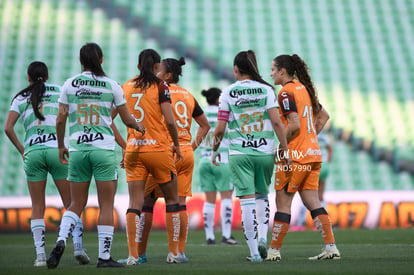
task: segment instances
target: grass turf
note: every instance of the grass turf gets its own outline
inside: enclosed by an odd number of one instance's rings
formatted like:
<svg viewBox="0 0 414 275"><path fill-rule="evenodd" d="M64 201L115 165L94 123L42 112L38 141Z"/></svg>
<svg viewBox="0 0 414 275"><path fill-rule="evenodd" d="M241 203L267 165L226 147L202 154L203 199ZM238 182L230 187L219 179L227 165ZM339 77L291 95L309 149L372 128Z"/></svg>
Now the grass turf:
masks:
<svg viewBox="0 0 414 275"><path fill-rule="evenodd" d="M322 249L322 240L318 232L311 231L299 232L288 232L282 250L282 262L249 263L245 258L249 253L242 231L233 231L233 235L239 241L239 245L232 246L220 244L220 234L216 232L217 244L206 246L203 231L189 231L186 253L191 262L184 264L167 264L165 261L168 250L166 231L151 231L147 252L149 262L138 266L131 266L120 269L99 269L95 267L97 256L98 244L96 232L89 232L84 234L84 245L91 259L91 264L84 266L80 266L74 261L72 241L70 239L58 268L54 270L49 270L45 267L33 267L35 252L32 238L30 233L13 234L0 234L0 274L72 274L79 273L91 275L96 274L134 274L138 273L155 274L243 274L251 273L264 274L276 273L281 274L325 274L330 273L349 274L413 274L414 266L414 231L410 229L405 230L339 230L335 231L336 240L341 253L341 260L309 261L307 257L317 255ZM125 232L116 232L112 249L112 255L114 259L126 258L128 253ZM47 232L46 241L46 253L50 253L56 238L56 232Z"/></svg>

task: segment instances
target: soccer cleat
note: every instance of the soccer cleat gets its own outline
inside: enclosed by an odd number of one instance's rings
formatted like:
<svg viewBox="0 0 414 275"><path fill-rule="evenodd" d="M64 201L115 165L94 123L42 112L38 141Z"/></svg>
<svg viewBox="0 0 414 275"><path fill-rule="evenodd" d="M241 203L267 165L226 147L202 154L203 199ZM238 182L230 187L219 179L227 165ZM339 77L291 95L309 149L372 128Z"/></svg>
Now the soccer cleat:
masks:
<svg viewBox="0 0 414 275"><path fill-rule="evenodd" d="M263 260L261 256L259 255L256 255L252 256L248 256L247 255L246 260L254 263L258 263L263 262Z"/></svg>
<svg viewBox="0 0 414 275"><path fill-rule="evenodd" d="M228 238L227 238L223 236L222 239L221 243L225 244L234 245L239 243L233 238L235 237L231 236Z"/></svg>
<svg viewBox="0 0 414 275"><path fill-rule="evenodd" d="M43 256L39 256L39 254L36 260L35 259L34 266L37 267L42 267L47 265L45 256L43 255L45 254L40 254Z"/></svg>
<svg viewBox="0 0 414 275"><path fill-rule="evenodd" d="M86 253L86 250L84 249L80 249L82 250L75 250L74 253L75 258L78 262L80 265L84 265L89 264L90 260L90 259Z"/></svg>
<svg viewBox="0 0 414 275"><path fill-rule="evenodd" d="M258 247L259 253L262 258L262 259L266 259L267 255L267 249L266 242L262 237L259 241Z"/></svg>
<svg viewBox="0 0 414 275"><path fill-rule="evenodd" d="M132 265L136 265L136 263L138 259L132 256L129 256L126 261L126 265L130 266ZM119 264L119 261L118 262Z"/></svg>
<svg viewBox="0 0 414 275"><path fill-rule="evenodd" d="M176 257L173 253L169 252L167 256L166 262L169 263L185 263L181 260L183 259L180 259L178 255Z"/></svg>
<svg viewBox="0 0 414 275"><path fill-rule="evenodd" d="M147 263L148 261L146 254L145 253L139 256L137 262L136 260L136 264L140 264Z"/></svg>
<svg viewBox="0 0 414 275"><path fill-rule="evenodd" d="M65 244L63 240L59 240L61 241L58 241L50 254L48 259L47 260L47 266L49 269L53 269L57 267L59 263L65 249Z"/></svg>
<svg viewBox="0 0 414 275"><path fill-rule="evenodd" d="M341 258L340 254L336 246L332 246L334 247L325 247L319 255L312 257L307 258L310 260L320 260L331 259L336 260Z"/></svg>
<svg viewBox="0 0 414 275"><path fill-rule="evenodd" d="M124 264L118 263L120 262L115 261L111 258L107 259L109 260L104 260L98 257L97 268L113 268L124 267Z"/></svg>
<svg viewBox="0 0 414 275"><path fill-rule="evenodd" d="M212 245L216 244L215 240L213 239L207 239L206 243L208 244L206 245Z"/></svg>
<svg viewBox="0 0 414 275"><path fill-rule="evenodd" d="M265 260L268 261L280 261L281 259L280 249L277 249L270 247L267 253L267 256Z"/></svg>
<svg viewBox="0 0 414 275"><path fill-rule="evenodd" d="M182 263L185 263L189 262L189 258L184 254L186 253L178 253L177 259Z"/></svg>

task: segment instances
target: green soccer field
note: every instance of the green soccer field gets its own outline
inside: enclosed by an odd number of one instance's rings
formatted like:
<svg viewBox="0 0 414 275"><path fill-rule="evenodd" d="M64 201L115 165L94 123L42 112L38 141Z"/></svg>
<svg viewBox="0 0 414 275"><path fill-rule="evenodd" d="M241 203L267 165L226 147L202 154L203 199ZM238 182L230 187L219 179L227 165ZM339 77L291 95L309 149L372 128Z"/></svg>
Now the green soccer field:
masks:
<svg viewBox="0 0 414 275"><path fill-rule="evenodd" d="M70 240L58 268L50 271L46 267L36 268L32 266L35 255L31 233L19 234L1 234L0 239L0 274L72 274L79 273L91 275L96 274L134 274L138 273L153 274L243 274L251 273L264 274L274 273L279 274L325 274L329 273L350 274L413 274L414 266L414 233L412 229L402 230L339 230L335 231L336 240L342 256L341 260L331 261L310 261L306 258L318 254L322 247L322 241L318 232L311 231L299 232L289 232L282 248L282 262L265 262L257 264L248 262L244 259L248 254L248 249L241 231L237 231L233 234L240 244L232 246L218 244L208 246L204 244L204 231L189 231L186 253L190 260L188 264L166 264L165 259L168 251L167 236L164 231L155 231L151 233L147 253L149 262L138 266L132 266L121 269L97 269L95 265L97 258L97 232L84 233L84 245L91 259L91 263L86 266L78 266L73 257L73 246ZM128 253L125 234L121 232L115 234L112 253L113 259L126 258ZM46 240L46 252L50 252L56 237L56 232L48 232ZM218 241L220 233L216 232L216 237Z"/></svg>

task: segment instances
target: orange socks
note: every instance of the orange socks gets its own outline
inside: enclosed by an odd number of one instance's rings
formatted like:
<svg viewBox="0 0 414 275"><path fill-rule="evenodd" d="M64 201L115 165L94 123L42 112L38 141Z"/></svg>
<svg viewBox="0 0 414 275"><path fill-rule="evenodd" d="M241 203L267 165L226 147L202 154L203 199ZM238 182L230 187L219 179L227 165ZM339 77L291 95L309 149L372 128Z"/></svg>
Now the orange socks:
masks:
<svg viewBox="0 0 414 275"><path fill-rule="evenodd" d="M333 237L332 225L328 214L324 208L319 208L311 211L311 215L314 221L314 223L319 232L320 232L325 244L334 244L335 242L334 235Z"/></svg>
<svg viewBox="0 0 414 275"><path fill-rule="evenodd" d="M139 242L138 249L138 254L141 255L145 254L149 237L150 232L152 227L153 219L153 207L150 207L144 206L140 221L139 233L139 237L140 237L138 241Z"/></svg>
<svg viewBox="0 0 414 275"><path fill-rule="evenodd" d="M272 238L270 247L278 249L280 249L282 245L284 238L286 235L288 231L290 223L291 215L289 214L284 213L280 212L276 212L274 217L274 221L272 229Z"/></svg>
<svg viewBox="0 0 414 275"><path fill-rule="evenodd" d="M169 250L169 252L173 253L175 255L179 254L178 253L178 247L180 236L180 220L179 207L178 203L173 205L166 205L166 224L168 236Z"/></svg>
<svg viewBox="0 0 414 275"><path fill-rule="evenodd" d="M126 226L128 245L129 252L129 256L133 256L134 258L138 258L138 240L139 236L138 233L140 216L141 212L139 210L128 208L126 214Z"/></svg>
<svg viewBox="0 0 414 275"><path fill-rule="evenodd" d="M188 229L188 213L186 207L186 205L181 205L179 206L180 212L179 210L180 220L180 228L179 241L178 252L180 253L184 253L187 239Z"/></svg>

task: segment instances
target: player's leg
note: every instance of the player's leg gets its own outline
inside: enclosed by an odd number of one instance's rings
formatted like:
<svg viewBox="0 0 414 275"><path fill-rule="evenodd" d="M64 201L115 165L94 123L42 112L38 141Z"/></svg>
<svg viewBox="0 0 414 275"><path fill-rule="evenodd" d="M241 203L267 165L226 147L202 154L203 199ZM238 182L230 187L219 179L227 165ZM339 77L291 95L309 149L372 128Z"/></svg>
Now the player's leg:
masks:
<svg viewBox="0 0 414 275"><path fill-rule="evenodd" d="M59 160L57 149L46 149L47 155L47 163L48 169L53 179L62 200L63 204L67 210L70 205L71 201L70 184L67 180L68 172L68 165L62 164ZM79 264L83 265L89 263L90 259L87 254L85 249L83 247L83 225L82 220L83 219L79 218L72 232L72 237L74 248L74 255Z"/></svg>
<svg viewBox="0 0 414 275"><path fill-rule="evenodd" d="M215 216L216 194L216 190L215 179L214 174L216 169L212 169L216 167L211 167L210 160L205 158L201 158L198 169L199 173L200 185L201 189L205 194L206 201L203 206L203 212L204 226L206 242L208 245L212 245L216 243L215 240L214 230L215 222Z"/></svg>
<svg viewBox="0 0 414 275"><path fill-rule="evenodd" d="M311 260L330 259L340 259L340 254L336 247L336 245L332 229L332 225L328 214L324 207L322 207L320 201L319 202L318 186L320 167L320 163L316 163L311 165L311 171L309 176L303 186L303 190L300 191L300 195L305 206L311 211L311 215L314 221L316 227L324 240L325 248L322 253L316 256L308 258Z"/></svg>
<svg viewBox="0 0 414 275"><path fill-rule="evenodd" d="M263 259L259 256L257 234L256 212L255 189L254 183L255 177L255 171L253 162L249 159L251 158L245 155L241 156L234 155L229 157L229 162L233 177L234 183L236 190L236 195L240 200L242 224L246 241L250 251L250 255L247 259L253 262L259 262Z"/></svg>
<svg viewBox="0 0 414 275"><path fill-rule="evenodd" d="M45 232L46 230L44 218L45 206L45 192L47 177L47 171L45 168L45 159L44 152L37 150L26 153L24 160L24 169L26 174L32 206L31 223L31 230L34 242L36 253L36 258L34 266L46 266L45 241Z"/></svg>

